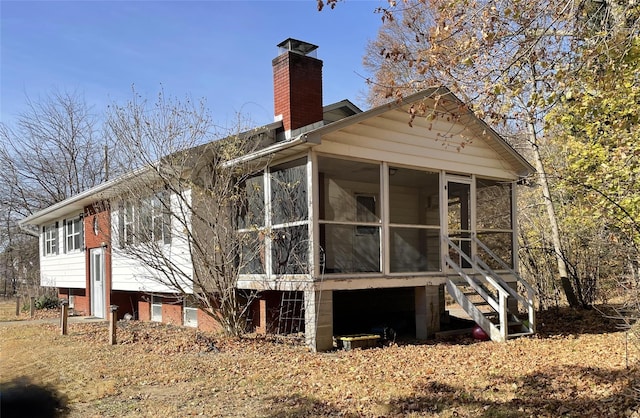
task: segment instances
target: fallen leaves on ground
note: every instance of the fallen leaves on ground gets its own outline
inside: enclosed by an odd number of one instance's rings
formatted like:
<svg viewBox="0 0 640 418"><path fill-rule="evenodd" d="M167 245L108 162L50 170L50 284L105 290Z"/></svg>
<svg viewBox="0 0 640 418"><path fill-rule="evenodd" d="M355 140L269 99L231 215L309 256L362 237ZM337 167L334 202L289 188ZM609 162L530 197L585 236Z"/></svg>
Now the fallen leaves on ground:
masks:
<svg viewBox="0 0 640 418"><path fill-rule="evenodd" d="M196 415L216 417L424 417L640 417L634 387L640 386L637 345L628 343L627 336L595 311L558 310L539 315L539 335L509 341L505 343L479 342L467 337L419 344L409 341L373 349L312 353L303 345L284 338L251 336L241 339L227 339L193 329L133 321L118 323L118 345L108 345L107 323L71 323L68 336L61 336L55 324L26 325L18 327L0 327L2 382L22 375L37 383L52 385L68 398L72 417L111 416L183 416Z"/></svg>

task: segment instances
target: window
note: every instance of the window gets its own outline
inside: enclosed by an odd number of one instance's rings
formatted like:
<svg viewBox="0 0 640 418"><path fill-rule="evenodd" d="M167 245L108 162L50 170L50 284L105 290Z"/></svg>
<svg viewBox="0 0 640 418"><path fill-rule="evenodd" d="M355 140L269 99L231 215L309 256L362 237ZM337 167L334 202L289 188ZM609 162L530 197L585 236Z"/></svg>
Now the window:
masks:
<svg viewBox="0 0 640 418"><path fill-rule="evenodd" d="M391 273L426 272L440 270L440 199L439 194L440 186L438 173L411 169L402 167L389 167L389 217L390 221L389 234L389 264Z"/></svg>
<svg viewBox="0 0 640 418"><path fill-rule="evenodd" d="M376 197L372 195L356 195L356 221L360 223L369 222L375 222L377 218L377 214ZM360 225L356 227L356 233L362 235L374 235L379 228L376 226L362 226Z"/></svg>
<svg viewBox="0 0 640 418"><path fill-rule="evenodd" d="M185 298L184 302L183 311L183 325L191 327L198 327L198 308L194 296L190 296Z"/></svg>
<svg viewBox="0 0 640 418"><path fill-rule="evenodd" d="M306 168L306 160L302 159L278 166L273 168L271 174L271 196L272 224L283 224L308 219L307 181Z"/></svg>
<svg viewBox="0 0 640 418"><path fill-rule="evenodd" d="M272 273L277 274L303 274L308 272L309 233L308 228L308 208L306 159L299 159L274 167L270 172L271 183L272 268Z"/></svg>
<svg viewBox="0 0 640 418"><path fill-rule="evenodd" d="M476 202L477 212L476 219L477 235L478 239L488 246L490 250L509 266L513 267L513 227L512 204L512 183L478 178L476 182L477 196ZM479 248L479 255L491 268L500 269L502 265Z"/></svg>
<svg viewBox="0 0 640 418"><path fill-rule="evenodd" d="M157 322L161 322L162 320L162 298L156 296L152 296L151 307L151 321Z"/></svg>
<svg viewBox="0 0 640 418"><path fill-rule="evenodd" d="M121 223L121 244L128 245L133 244L134 240L135 232L134 205L132 202L126 202L121 209L120 213Z"/></svg>
<svg viewBox="0 0 640 418"><path fill-rule="evenodd" d="M320 242L325 255L325 273L370 273L381 272L381 231L380 206L381 164L369 163L324 157L318 157L319 181Z"/></svg>
<svg viewBox="0 0 640 418"><path fill-rule="evenodd" d="M248 231L240 232L237 236L240 246L241 251L238 260L238 269L241 274L265 274L266 270L265 249L265 236L263 232L252 230Z"/></svg>
<svg viewBox="0 0 640 418"><path fill-rule="evenodd" d="M83 220L82 215L76 218L64 220L65 246L65 252L68 253L77 251L81 251L83 247Z"/></svg>
<svg viewBox="0 0 640 418"><path fill-rule="evenodd" d="M279 229L274 229L272 241L272 272L275 274L304 274L308 272L308 255L309 247L308 236L309 236L307 224Z"/></svg>
<svg viewBox="0 0 640 418"><path fill-rule="evenodd" d="M161 241L166 244L171 243L171 213L170 206L171 206L169 194L167 190L153 197L153 223L154 239L157 241Z"/></svg>
<svg viewBox="0 0 640 418"><path fill-rule="evenodd" d="M138 234L140 242L157 242L170 243L170 216L169 205L170 205L168 192L164 191L141 200L138 209L138 215L137 219L139 228Z"/></svg>
<svg viewBox="0 0 640 418"><path fill-rule="evenodd" d="M250 177L239 185L242 199L236 209L238 232L237 238L241 247L238 259L238 267L241 274L306 274L309 270L309 214L307 158L301 158L272 167L265 172Z"/></svg>
<svg viewBox="0 0 640 418"><path fill-rule="evenodd" d="M447 182L447 218L446 222L448 235L452 242L461 249L461 253L450 248L449 254L458 266L465 268L472 267L469 260L472 256L472 219L471 212L473 208L472 201L472 197L471 178L452 176Z"/></svg>
<svg viewBox="0 0 640 418"><path fill-rule="evenodd" d="M264 176L261 174L249 178L239 185L239 192L242 199L240 204L237 209L237 222L240 229L244 228L261 227L265 226L265 221L264 182Z"/></svg>
<svg viewBox="0 0 640 418"><path fill-rule="evenodd" d="M171 244L171 217L169 192L163 191L151 196L141 199L137 202L127 201L122 205L120 215L120 231L121 235L120 240L122 245L130 245L134 243L148 243L161 242L167 244Z"/></svg>
<svg viewBox="0 0 640 418"><path fill-rule="evenodd" d="M45 256L58 254L58 223L56 223L43 227L43 253Z"/></svg>

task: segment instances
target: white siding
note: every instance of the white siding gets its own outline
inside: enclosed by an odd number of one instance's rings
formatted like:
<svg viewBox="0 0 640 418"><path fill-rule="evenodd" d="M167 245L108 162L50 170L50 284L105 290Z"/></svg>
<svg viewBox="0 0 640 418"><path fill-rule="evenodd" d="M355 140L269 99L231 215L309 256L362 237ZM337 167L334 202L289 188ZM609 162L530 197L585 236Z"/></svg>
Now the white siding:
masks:
<svg viewBox="0 0 640 418"><path fill-rule="evenodd" d="M39 252L40 256L40 270L41 286L48 287L71 288L86 288L86 260L84 251L77 251L67 254L64 253L64 241L63 218L58 220L58 238L57 242L58 254L44 256L42 227L40 227Z"/></svg>
<svg viewBox="0 0 640 418"><path fill-rule="evenodd" d="M409 114L399 111L394 111L347 127L322 137L322 143L313 149L318 152L379 161L386 161L392 164L447 171L465 174L476 174L489 177L516 180L518 177L511 166L487 143L488 137L475 136L459 122L442 120L429 121L424 118L416 118L413 122L413 126L409 126Z"/></svg>
<svg viewBox="0 0 640 418"><path fill-rule="evenodd" d="M118 240L114 238L112 256L112 290L137 291L171 293L177 291L175 287L170 286L159 270L152 269L143 260L131 258L119 245ZM189 293L192 288L193 268L191 260L187 238L183 223L172 217L171 231L172 235L171 244L162 244L162 250L165 255L180 273L176 277L182 278L181 287ZM187 208L181 208L178 197L171 195L172 209L176 215L189 217ZM112 219L113 237L119 237L119 209L117 205L113 205L114 209L111 214ZM190 192L186 190L184 197L190 200ZM191 219L187 219L188 226Z"/></svg>

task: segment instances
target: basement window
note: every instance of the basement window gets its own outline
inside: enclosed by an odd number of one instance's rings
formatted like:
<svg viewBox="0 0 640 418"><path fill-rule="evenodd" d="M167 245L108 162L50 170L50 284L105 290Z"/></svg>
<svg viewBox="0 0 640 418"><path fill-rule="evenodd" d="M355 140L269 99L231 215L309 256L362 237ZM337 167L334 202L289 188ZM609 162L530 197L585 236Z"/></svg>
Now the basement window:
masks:
<svg viewBox="0 0 640 418"><path fill-rule="evenodd" d="M190 297L185 298L184 302L183 311L183 325L191 327L198 327L198 309L197 304L194 297L190 296Z"/></svg>
<svg viewBox="0 0 640 418"><path fill-rule="evenodd" d="M155 296L152 297L151 306L151 321L158 322L162 322L162 298Z"/></svg>

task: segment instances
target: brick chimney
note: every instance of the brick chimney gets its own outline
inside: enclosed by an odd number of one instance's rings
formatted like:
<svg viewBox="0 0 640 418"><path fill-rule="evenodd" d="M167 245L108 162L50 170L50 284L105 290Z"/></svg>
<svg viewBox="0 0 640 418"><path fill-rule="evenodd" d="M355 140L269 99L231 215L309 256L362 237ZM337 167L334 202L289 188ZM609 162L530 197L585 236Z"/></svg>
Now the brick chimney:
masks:
<svg viewBox="0 0 640 418"><path fill-rule="evenodd" d="M274 77L274 107L276 119L282 118L285 132L289 132L307 125L322 121L323 117L322 90L322 61L315 57L317 46L301 41L290 38L278 44L280 55L272 61Z"/></svg>

